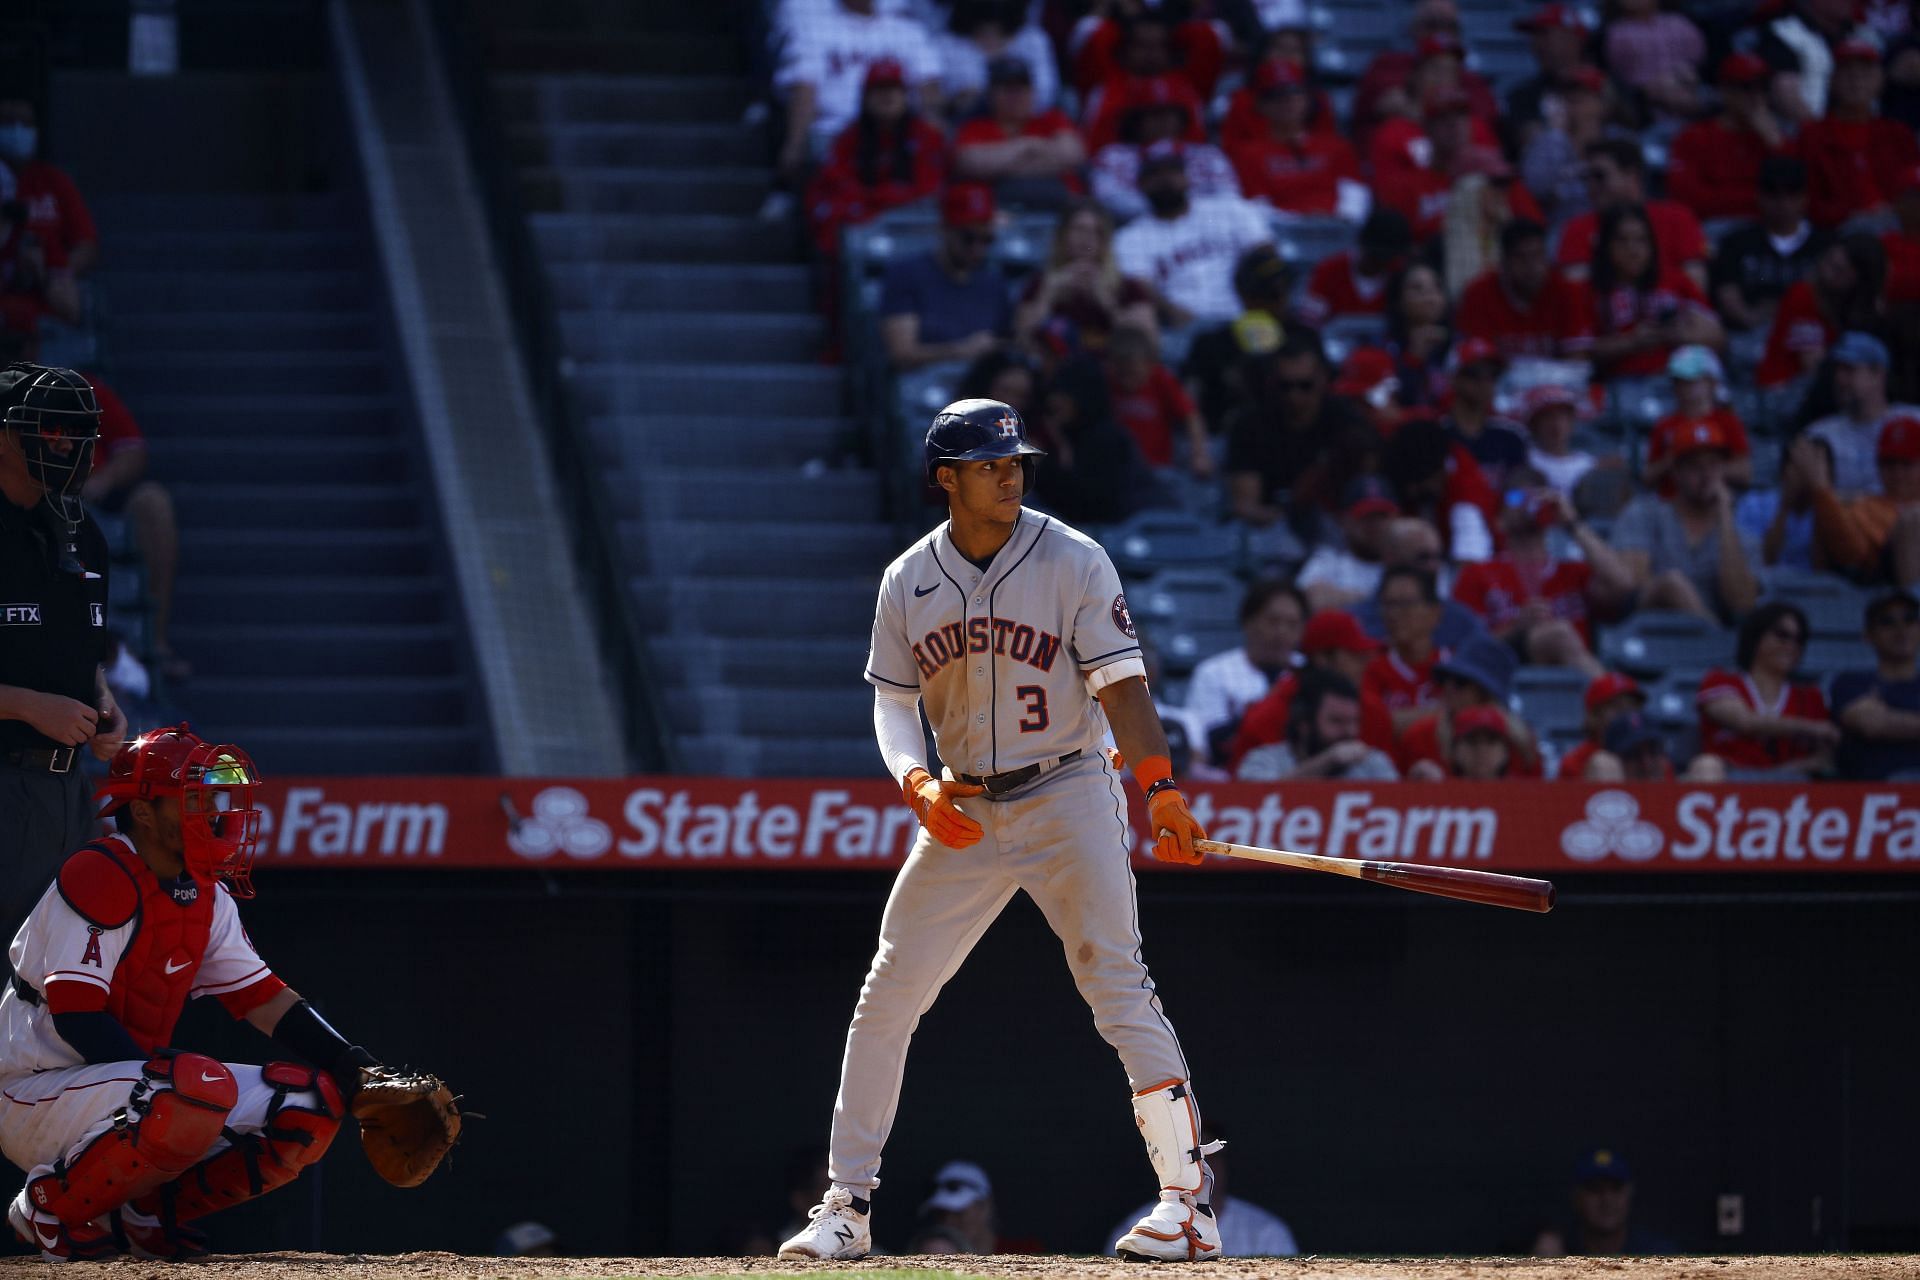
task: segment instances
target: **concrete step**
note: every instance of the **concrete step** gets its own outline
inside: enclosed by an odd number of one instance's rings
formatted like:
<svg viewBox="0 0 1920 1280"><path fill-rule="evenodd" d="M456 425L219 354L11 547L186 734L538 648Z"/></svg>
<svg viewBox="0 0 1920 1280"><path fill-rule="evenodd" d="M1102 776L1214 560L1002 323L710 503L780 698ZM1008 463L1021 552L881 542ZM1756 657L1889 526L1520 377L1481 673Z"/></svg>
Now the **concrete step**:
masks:
<svg viewBox="0 0 1920 1280"><path fill-rule="evenodd" d="M578 407L587 417L645 412L665 414L700 413L722 405L733 413L837 414L844 400L844 374L833 367L786 365L763 366L704 363L607 363L579 365L569 376Z"/></svg>
<svg viewBox="0 0 1920 1280"><path fill-rule="evenodd" d="M555 169L637 167L704 170L716 166L767 167L772 159L765 127L734 122L710 124L657 123L640 118L614 123L531 125L511 129L508 136L509 153L517 162L541 164Z"/></svg>
<svg viewBox="0 0 1920 1280"><path fill-rule="evenodd" d="M306 231L326 232L353 225L354 205L348 197L332 194L263 193L172 193L107 192L88 195L89 208L102 229L107 263L119 260L118 239L121 233L176 231L204 232Z"/></svg>
<svg viewBox="0 0 1920 1280"><path fill-rule="evenodd" d="M867 573L875 580L898 551L891 530L879 523L838 523L823 521L777 521L751 518L735 520L681 520L654 518L621 521L618 533L626 564L636 573L733 577L763 576L776 565L795 577L812 580ZM734 509L730 492L719 508Z"/></svg>
<svg viewBox="0 0 1920 1280"><path fill-rule="evenodd" d="M752 98L747 81L733 77L503 74L492 78L493 87L503 118L514 123L568 124L579 123L624 123L640 119L664 123L737 122Z"/></svg>
<svg viewBox="0 0 1920 1280"><path fill-rule="evenodd" d="M207 624L183 617L172 629L175 648L191 657L197 671L230 676L281 677L296 671L303 676L444 677L458 674L461 640L454 622L411 625L286 624L277 620Z"/></svg>
<svg viewBox="0 0 1920 1280"><path fill-rule="evenodd" d="M277 528L221 530L186 529L181 532L181 562L188 572L198 572L202 566L216 566L223 577L284 576L291 579L332 574L402 577L443 572L431 538L423 528L375 530L337 529L291 529Z"/></svg>
<svg viewBox="0 0 1920 1280"><path fill-rule="evenodd" d="M764 636L770 628L793 637L816 638L870 635L875 584L855 579L801 583L790 578L696 580L681 578L636 577L629 582L636 600L646 604L640 624L656 634L738 637Z"/></svg>
<svg viewBox="0 0 1920 1280"><path fill-rule="evenodd" d="M793 258L793 247L784 236L768 234L768 228L755 217L714 215L609 215L536 212L528 220L542 260L550 264L578 263L709 262L723 263L784 262Z"/></svg>
<svg viewBox="0 0 1920 1280"><path fill-rule="evenodd" d="M306 726L388 726L421 727L461 725L469 714L469 695L464 681L458 678L357 677L284 675L257 677L233 677L221 672L196 675L187 694L196 722L273 722Z"/></svg>
<svg viewBox="0 0 1920 1280"><path fill-rule="evenodd" d="M714 776L841 778L881 777L885 770L870 728L867 733L849 736L774 739L725 734L704 734L680 738L677 745L683 767L689 772Z"/></svg>
<svg viewBox="0 0 1920 1280"><path fill-rule="evenodd" d="M861 431L850 419L827 417L728 416L675 414L596 417L588 426L599 454L610 465L621 465L628 459L675 465L710 465L722 455L735 460L752 460L761 466L798 466L808 460L829 457Z"/></svg>
<svg viewBox="0 0 1920 1280"><path fill-rule="evenodd" d="M803 265L599 265L549 262L547 269L554 305L558 310L591 309L600 311L669 310L688 312L778 311L816 314L810 269Z"/></svg>
<svg viewBox="0 0 1920 1280"><path fill-rule="evenodd" d="M524 207L530 211L584 214L709 214L751 216L759 209L769 190L768 174L762 169L747 167L699 169L551 167L543 144L537 152L521 157L519 183Z"/></svg>
<svg viewBox="0 0 1920 1280"><path fill-rule="evenodd" d="M882 486L877 476L865 471L829 470L813 476L794 471L768 473L764 470L675 468L670 471L657 470L634 477L623 473L609 476L614 508L622 517L710 522L719 526L721 535L744 515L760 521L786 521L823 526L880 519ZM808 554L806 545L787 544L773 553L784 556Z"/></svg>
<svg viewBox="0 0 1920 1280"><path fill-rule="evenodd" d="M277 623L307 625L419 625L436 623L451 616L451 603L446 584L438 578L346 577L296 578L292 576L230 578L220 565L205 565L183 575L176 590L176 607L183 616L211 619L236 616L272 618Z"/></svg>
<svg viewBox="0 0 1920 1280"><path fill-rule="evenodd" d="M308 395L289 400L271 396L200 393L141 396L137 414L147 435L157 444L163 439L209 437L231 440L236 448L256 447L262 438L281 439L309 437L395 438L401 406L393 396L376 394L346 395Z"/></svg>
<svg viewBox="0 0 1920 1280"><path fill-rule="evenodd" d="M112 241L113 260L130 264L164 263L176 268L194 267L225 271L277 269L335 269L360 265L360 246L355 236L343 230L195 230L124 231Z"/></svg>
<svg viewBox="0 0 1920 1280"><path fill-rule="evenodd" d="M712 362L793 363L818 362L827 337L825 322L817 316L798 313L722 312L688 314L666 311L604 315L571 310L559 316L567 353L576 360L665 359L703 360Z"/></svg>
<svg viewBox="0 0 1920 1280"><path fill-rule="evenodd" d="M759 683L790 688L857 685L866 688L862 677L869 642L867 637L850 635L825 638L771 637L658 637L649 643L650 662L664 685L686 687Z"/></svg>
<svg viewBox="0 0 1920 1280"><path fill-rule="evenodd" d="M488 753L479 732L464 725L407 727L360 725L349 727L291 725L267 717L223 727L196 719L195 728L242 744L267 776L340 776L465 774L480 772L488 764Z"/></svg>
<svg viewBox="0 0 1920 1280"><path fill-rule="evenodd" d="M241 486L198 480L171 484L178 522L182 528L362 528L405 529L422 521L421 496L413 484L404 483L320 484L290 483Z"/></svg>
<svg viewBox="0 0 1920 1280"><path fill-rule="evenodd" d="M873 727L872 693L863 685L826 689L794 689L775 686L700 686L667 691L665 700L670 723L677 734L687 735L721 733L809 740L821 736L852 737Z"/></svg>
<svg viewBox="0 0 1920 1280"><path fill-rule="evenodd" d="M112 324L115 348L131 352L172 355L211 351L239 354L273 351L296 351L312 353L363 350L374 346L379 338L371 312L317 313L260 312L210 313L183 316L159 313L114 316Z"/></svg>
<svg viewBox="0 0 1920 1280"><path fill-rule="evenodd" d="M498 72L583 72L605 74L728 76L742 72L745 67L738 41L730 35L666 33L571 29L555 31L495 28L490 32L488 65Z"/></svg>
<svg viewBox="0 0 1920 1280"><path fill-rule="evenodd" d="M366 311L375 297L372 275L355 268L295 270L197 271L164 267L102 271L101 279L115 316L159 313L196 315L268 310L296 313Z"/></svg>
<svg viewBox="0 0 1920 1280"><path fill-rule="evenodd" d="M275 395L290 398L308 394L364 394L381 392L391 384L393 369L387 357L372 350L321 352L287 351L241 353L215 350L158 354L131 349L114 360L115 380L132 395L216 393L224 395Z"/></svg>
<svg viewBox="0 0 1920 1280"><path fill-rule="evenodd" d="M168 440L155 454L154 474L162 479L220 477L235 484L277 483L294 477L311 484L350 484L408 474L412 462L406 445L398 439L282 439L263 449L236 449L231 441L207 437Z"/></svg>

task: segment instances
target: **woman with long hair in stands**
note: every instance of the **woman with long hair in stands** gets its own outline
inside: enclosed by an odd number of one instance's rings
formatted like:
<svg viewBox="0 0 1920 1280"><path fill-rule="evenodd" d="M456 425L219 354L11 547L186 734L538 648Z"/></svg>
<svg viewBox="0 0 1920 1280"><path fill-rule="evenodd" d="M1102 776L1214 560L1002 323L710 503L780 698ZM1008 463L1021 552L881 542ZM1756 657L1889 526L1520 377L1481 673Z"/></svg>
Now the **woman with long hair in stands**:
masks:
<svg viewBox="0 0 1920 1280"><path fill-rule="evenodd" d="M1852 331L1879 333L1885 325L1885 295L1888 271L1886 250L1879 238L1868 232L1851 232L1821 252L1810 275L1792 285L1780 300L1754 380L1763 387L1779 386L1816 371L1841 333Z"/></svg>
<svg viewBox="0 0 1920 1280"><path fill-rule="evenodd" d="M1581 287L1579 315L1590 325L1595 380L1654 376L1663 372L1674 348L1694 343L1716 349L1724 346L1724 332L1700 288L1681 271L1662 265L1654 229L1645 211L1639 205L1616 205L1601 211L1588 280Z"/></svg>
<svg viewBox="0 0 1920 1280"><path fill-rule="evenodd" d="M1816 685L1795 683L1793 678L1804 657L1810 633L1807 617L1797 606L1780 600L1761 604L1740 623L1734 669L1711 670L1702 681L1697 698L1702 749L1720 756L1732 770L1804 776L1827 771L1841 734L1830 719L1824 697Z"/></svg>
<svg viewBox="0 0 1920 1280"><path fill-rule="evenodd" d="M884 57L870 65L863 87L860 115L837 137L808 190L807 209L815 245L823 258L837 258L840 228L867 222L889 210L932 197L946 176L949 158L945 139L940 130L913 110L902 64Z"/></svg>
<svg viewBox="0 0 1920 1280"><path fill-rule="evenodd" d="M1439 406L1450 384L1444 367L1453 342L1452 304L1436 268L1418 261L1396 273L1387 283L1385 316L1387 329L1386 349L1393 359L1398 385L1396 399L1403 407Z"/></svg>
<svg viewBox="0 0 1920 1280"><path fill-rule="evenodd" d="M1037 342L1041 331L1057 318L1067 323L1073 346L1086 351L1102 351L1115 327L1125 323L1158 337L1158 295L1149 283L1121 274L1112 252L1113 226L1110 216L1095 201L1078 199L1062 213L1056 225L1046 265L1029 279L1016 311L1016 333L1029 342Z"/></svg>

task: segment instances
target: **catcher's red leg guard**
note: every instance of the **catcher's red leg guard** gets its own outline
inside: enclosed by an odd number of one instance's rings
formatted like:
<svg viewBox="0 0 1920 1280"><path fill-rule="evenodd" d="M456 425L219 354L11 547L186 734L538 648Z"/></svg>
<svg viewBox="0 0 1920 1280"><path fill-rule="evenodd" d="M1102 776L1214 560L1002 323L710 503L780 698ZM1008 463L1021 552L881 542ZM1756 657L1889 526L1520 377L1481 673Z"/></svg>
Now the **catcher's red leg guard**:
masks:
<svg viewBox="0 0 1920 1280"><path fill-rule="evenodd" d="M147 1194L194 1165L220 1137L227 1116L237 1100L237 1085L225 1064L200 1054L159 1055L147 1063L127 1105L114 1115L112 1127L94 1137L83 1149L55 1163L51 1172L31 1180L25 1191L34 1208L71 1228L80 1227L136 1197Z"/></svg>
<svg viewBox="0 0 1920 1280"><path fill-rule="evenodd" d="M276 1089L266 1111L262 1129L254 1134L226 1133L231 1146L190 1169L134 1206L140 1211L155 1216L170 1227L263 1195L295 1179L302 1170L323 1157L342 1120L345 1105L330 1074L291 1063L272 1063L262 1067L262 1079Z"/></svg>

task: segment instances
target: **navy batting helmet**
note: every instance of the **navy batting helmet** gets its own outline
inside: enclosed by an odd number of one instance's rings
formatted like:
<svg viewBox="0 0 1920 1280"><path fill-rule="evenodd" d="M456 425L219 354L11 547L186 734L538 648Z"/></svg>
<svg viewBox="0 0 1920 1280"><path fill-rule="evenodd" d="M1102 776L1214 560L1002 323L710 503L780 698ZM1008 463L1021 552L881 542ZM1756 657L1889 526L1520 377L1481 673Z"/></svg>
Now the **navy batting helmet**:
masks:
<svg viewBox="0 0 1920 1280"><path fill-rule="evenodd" d="M969 399L952 403L935 416L925 439L926 476L929 484L937 484L937 470L942 463L974 461L1014 456L1023 458L1044 456L1044 451L1028 443L1025 425L1019 413L1006 403L989 399Z"/></svg>

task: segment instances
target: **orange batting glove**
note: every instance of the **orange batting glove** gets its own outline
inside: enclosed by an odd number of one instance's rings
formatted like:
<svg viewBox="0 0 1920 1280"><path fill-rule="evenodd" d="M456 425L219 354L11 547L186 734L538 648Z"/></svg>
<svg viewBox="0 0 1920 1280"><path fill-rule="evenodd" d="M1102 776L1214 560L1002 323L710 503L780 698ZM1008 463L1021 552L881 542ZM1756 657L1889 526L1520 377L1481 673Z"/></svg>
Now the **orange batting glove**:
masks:
<svg viewBox="0 0 1920 1280"><path fill-rule="evenodd" d="M1194 847L1194 841L1206 839L1206 832L1190 811L1186 800L1173 780L1170 760L1162 755L1148 758L1135 767L1134 774L1146 793L1150 828L1157 833L1153 853L1157 860L1195 865L1204 861L1205 855Z"/></svg>
<svg viewBox="0 0 1920 1280"><path fill-rule="evenodd" d="M902 782L903 797L929 833L943 845L958 850L971 846L983 837L983 828L954 804L955 798L975 796L983 793L983 786L936 779L924 768L914 767Z"/></svg>

